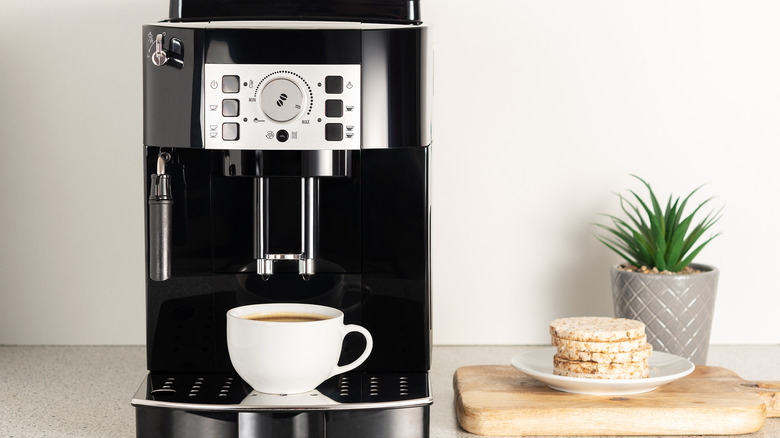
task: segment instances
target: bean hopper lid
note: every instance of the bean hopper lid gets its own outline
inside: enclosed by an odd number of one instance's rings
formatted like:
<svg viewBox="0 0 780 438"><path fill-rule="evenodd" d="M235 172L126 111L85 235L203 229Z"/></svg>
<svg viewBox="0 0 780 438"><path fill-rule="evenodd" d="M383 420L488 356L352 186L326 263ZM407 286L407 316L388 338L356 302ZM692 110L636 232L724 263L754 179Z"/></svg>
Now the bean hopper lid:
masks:
<svg viewBox="0 0 780 438"><path fill-rule="evenodd" d="M272 21L279 20L302 21L344 21L377 23L420 24L419 0L170 0L169 22L225 20L259 20Z"/></svg>

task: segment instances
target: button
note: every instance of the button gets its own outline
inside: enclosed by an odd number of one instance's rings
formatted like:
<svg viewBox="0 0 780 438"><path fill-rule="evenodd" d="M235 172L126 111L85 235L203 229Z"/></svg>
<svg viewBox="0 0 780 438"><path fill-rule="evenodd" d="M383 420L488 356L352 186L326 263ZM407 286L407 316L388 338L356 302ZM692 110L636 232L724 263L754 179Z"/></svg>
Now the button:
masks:
<svg viewBox="0 0 780 438"><path fill-rule="evenodd" d="M239 77L234 75L226 75L222 77L222 91L225 93L237 93L239 90Z"/></svg>
<svg viewBox="0 0 780 438"><path fill-rule="evenodd" d="M285 130L280 130L276 133L276 137L279 142L285 142L288 140L289 136L288 132Z"/></svg>
<svg viewBox="0 0 780 438"><path fill-rule="evenodd" d="M343 117L343 100L325 100L325 113L326 117Z"/></svg>
<svg viewBox="0 0 780 438"><path fill-rule="evenodd" d="M183 47L182 42L180 39L176 38L172 38L169 43L170 47L170 52L171 52L178 55L183 55Z"/></svg>
<svg viewBox="0 0 780 438"><path fill-rule="evenodd" d="M325 137L326 141L341 141L343 138L343 125L340 123L327 123L325 126Z"/></svg>
<svg viewBox="0 0 780 438"><path fill-rule="evenodd" d="M222 136L223 140L228 141L234 141L239 139L239 127L238 123L223 123L222 128Z"/></svg>
<svg viewBox="0 0 780 438"><path fill-rule="evenodd" d="M239 100L235 99L224 99L222 102L222 115L225 117L235 117L239 115Z"/></svg>
<svg viewBox="0 0 780 438"><path fill-rule="evenodd" d="M325 92L331 94L339 94L343 92L343 78L340 76L326 76L325 81Z"/></svg>

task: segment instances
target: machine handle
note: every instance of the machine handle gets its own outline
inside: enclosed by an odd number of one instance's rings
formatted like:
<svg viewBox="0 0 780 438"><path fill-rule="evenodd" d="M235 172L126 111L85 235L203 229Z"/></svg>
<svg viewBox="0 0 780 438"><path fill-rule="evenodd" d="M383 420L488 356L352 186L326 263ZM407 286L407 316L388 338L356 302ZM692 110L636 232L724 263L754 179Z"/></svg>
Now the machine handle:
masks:
<svg viewBox="0 0 780 438"><path fill-rule="evenodd" d="M168 51L163 48L163 34L157 34L155 41L155 50L152 56L152 61L155 66L161 66L167 63L169 59Z"/></svg>
<svg viewBox="0 0 780 438"><path fill-rule="evenodd" d="M158 67L165 65L169 65L181 69L183 66L183 52L184 50L182 41L177 38L171 38L169 41L169 45L168 49L164 49L164 33L160 34L157 34L154 40L154 51L151 55L152 64Z"/></svg>

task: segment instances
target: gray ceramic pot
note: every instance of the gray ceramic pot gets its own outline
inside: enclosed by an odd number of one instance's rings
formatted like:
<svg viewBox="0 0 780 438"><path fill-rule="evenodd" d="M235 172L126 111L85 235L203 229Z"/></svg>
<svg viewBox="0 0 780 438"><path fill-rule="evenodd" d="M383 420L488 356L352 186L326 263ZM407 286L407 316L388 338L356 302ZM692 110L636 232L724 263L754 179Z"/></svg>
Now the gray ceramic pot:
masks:
<svg viewBox="0 0 780 438"><path fill-rule="evenodd" d="M691 266L705 272L690 274L659 275L623 271L614 266L611 270L614 309L616 317L640 320L646 324L648 340L656 351L662 351L688 358L697 365L706 364L719 272L714 266L692 264Z"/></svg>

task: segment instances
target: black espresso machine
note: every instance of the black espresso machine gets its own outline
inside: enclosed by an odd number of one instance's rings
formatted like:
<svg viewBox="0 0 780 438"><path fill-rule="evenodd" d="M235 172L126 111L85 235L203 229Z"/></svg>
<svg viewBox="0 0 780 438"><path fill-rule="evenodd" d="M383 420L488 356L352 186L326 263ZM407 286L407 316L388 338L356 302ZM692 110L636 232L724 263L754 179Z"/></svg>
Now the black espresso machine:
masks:
<svg viewBox="0 0 780 438"><path fill-rule="evenodd" d="M418 0L170 0L170 19L143 27L143 127L147 250L146 301L148 375L133 398L138 437L244 437L428 437L431 399L428 377L431 349L430 171L431 153L431 68L427 28L421 25ZM310 394L269 395L256 392L236 374L230 362L226 342L226 311L240 305L275 302L315 303L342 309L346 323L360 324L371 332L375 345L369 358L357 370L330 378ZM364 349L364 338L346 336L340 363L351 362Z"/></svg>

